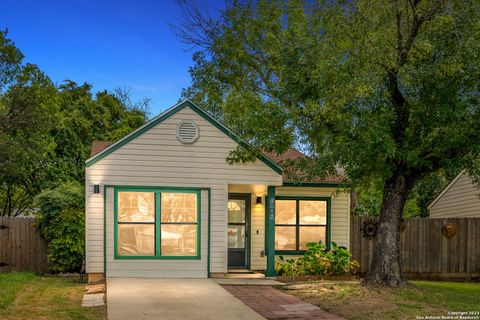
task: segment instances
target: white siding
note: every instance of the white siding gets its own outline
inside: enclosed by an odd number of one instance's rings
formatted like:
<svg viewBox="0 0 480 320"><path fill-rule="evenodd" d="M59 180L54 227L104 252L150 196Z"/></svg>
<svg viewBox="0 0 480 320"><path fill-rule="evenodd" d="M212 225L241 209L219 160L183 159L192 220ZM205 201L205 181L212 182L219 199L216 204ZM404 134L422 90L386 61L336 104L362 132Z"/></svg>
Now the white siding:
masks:
<svg viewBox="0 0 480 320"><path fill-rule="evenodd" d="M262 204L257 206L256 201L256 195L252 195L251 214L251 264L250 268L253 270L266 270L266 258L264 255L262 258L262 253L265 249L265 205L266 201L264 196L262 196Z"/></svg>
<svg viewBox="0 0 480 320"><path fill-rule="evenodd" d="M113 188L107 188L107 232L106 236L107 244L106 248L107 258L107 275L110 277L173 277L192 278L207 277L208 231L208 190L202 190L201 195L201 249L200 247L201 256L201 260L114 260L114 220L113 216L114 196Z"/></svg>
<svg viewBox="0 0 480 320"><path fill-rule="evenodd" d="M87 223L86 247L87 253L87 273L103 272L103 185L151 186L211 188L211 253L210 260L211 272L227 272L227 214L228 184L281 185L281 176L259 160L254 163L228 165L225 160L228 155L238 144L199 115L189 108L185 108L86 169ZM180 274L185 275L177 268L193 268L195 276L204 276L203 270L199 270L195 264L196 260L138 260L133 263L124 263L126 260L114 260L107 250L107 275L138 276L137 269L144 270L141 275L148 276L172 276ZM182 120L194 120L199 127L200 137L194 145L185 145L176 140L176 125ZM100 184L102 195L93 195L93 184ZM107 206L107 216L110 217L114 214L112 208ZM113 238L107 238L107 249L113 245ZM156 268L159 264L163 265L160 271ZM209 201L202 201L202 206L206 205ZM202 211L202 220L206 217ZM107 204L111 197L107 196ZM201 238L207 240L206 236Z"/></svg>
<svg viewBox="0 0 480 320"><path fill-rule="evenodd" d="M350 238L350 193L341 189L321 187L281 187L276 189L276 196L306 196L327 197L331 197L331 241L335 241L339 245L349 248Z"/></svg>
<svg viewBox="0 0 480 320"><path fill-rule="evenodd" d="M304 196L331 197L331 203L332 207L331 214L331 239L338 244L349 248L350 236L349 232L350 228L350 195L348 191L344 190L338 190L334 188L318 187L276 187L276 195L281 196ZM265 196L263 191L251 192L252 203L251 207L251 264L250 268L253 270L266 270L266 257L262 257L262 252L265 248ZM249 188L243 188L236 186L230 188L230 192L237 193L248 193ZM256 205L256 196L262 194L262 205Z"/></svg>
<svg viewBox="0 0 480 320"><path fill-rule="evenodd" d="M452 217L450 218L471 217L480 217L480 196L479 198L480 190L473 183L467 172L462 172L458 178L436 201L430 208L430 217L435 218L445 218Z"/></svg>

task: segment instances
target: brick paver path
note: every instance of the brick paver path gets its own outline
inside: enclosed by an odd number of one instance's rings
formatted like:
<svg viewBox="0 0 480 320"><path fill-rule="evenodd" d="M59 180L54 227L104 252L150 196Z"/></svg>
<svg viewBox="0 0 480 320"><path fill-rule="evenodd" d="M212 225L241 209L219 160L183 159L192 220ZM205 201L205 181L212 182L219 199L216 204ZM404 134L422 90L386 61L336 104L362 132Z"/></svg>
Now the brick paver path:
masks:
<svg viewBox="0 0 480 320"><path fill-rule="evenodd" d="M255 311L268 319L322 319L341 320L344 319L326 312L314 305L307 303L296 297L292 296L268 286L257 286L223 285L224 288Z"/></svg>

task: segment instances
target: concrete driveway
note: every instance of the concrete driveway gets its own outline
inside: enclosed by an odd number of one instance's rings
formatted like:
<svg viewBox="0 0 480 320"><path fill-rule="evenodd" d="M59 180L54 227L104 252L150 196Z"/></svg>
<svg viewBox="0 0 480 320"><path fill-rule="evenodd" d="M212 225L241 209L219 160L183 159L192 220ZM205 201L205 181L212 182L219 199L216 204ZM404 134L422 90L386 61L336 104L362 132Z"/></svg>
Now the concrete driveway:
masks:
<svg viewBox="0 0 480 320"><path fill-rule="evenodd" d="M107 283L107 307L109 320L154 319L166 319L170 320L179 319L196 319L255 320L265 319L216 283L209 279L178 279L156 278L108 278Z"/></svg>

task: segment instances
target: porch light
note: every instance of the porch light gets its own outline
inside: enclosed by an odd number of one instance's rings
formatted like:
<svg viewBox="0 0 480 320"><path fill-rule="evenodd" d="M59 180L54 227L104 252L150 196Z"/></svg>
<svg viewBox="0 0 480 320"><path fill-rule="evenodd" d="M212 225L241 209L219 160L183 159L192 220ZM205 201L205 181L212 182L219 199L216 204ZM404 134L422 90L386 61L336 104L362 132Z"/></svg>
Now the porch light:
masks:
<svg viewBox="0 0 480 320"><path fill-rule="evenodd" d="M262 204L262 197L261 196L257 196L256 198L256 202L257 206L258 204Z"/></svg>
<svg viewBox="0 0 480 320"><path fill-rule="evenodd" d="M96 184L92 187L94 187L94 194L99 194L100 192L100 186L97 184Z"/></svg>

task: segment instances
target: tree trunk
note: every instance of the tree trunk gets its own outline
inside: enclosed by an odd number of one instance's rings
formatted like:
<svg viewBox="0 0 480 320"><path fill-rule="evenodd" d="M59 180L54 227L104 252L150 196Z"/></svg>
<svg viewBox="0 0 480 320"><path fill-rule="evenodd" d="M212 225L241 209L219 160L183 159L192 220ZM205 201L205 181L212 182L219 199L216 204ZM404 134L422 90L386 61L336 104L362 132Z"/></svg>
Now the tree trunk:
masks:
<svg viewBox="0 0 480 320"><path fill-rule="evenodd" d="M397 171L391 178L386 181L384 185L382 203L372 262L368 272L365 278L365 284L370 285L379 285L393 287L401 286L407 283L402 273L400 255L400 231L402 214L406 200L414 185L414 179L410 179L407 174Z"/></svg>

